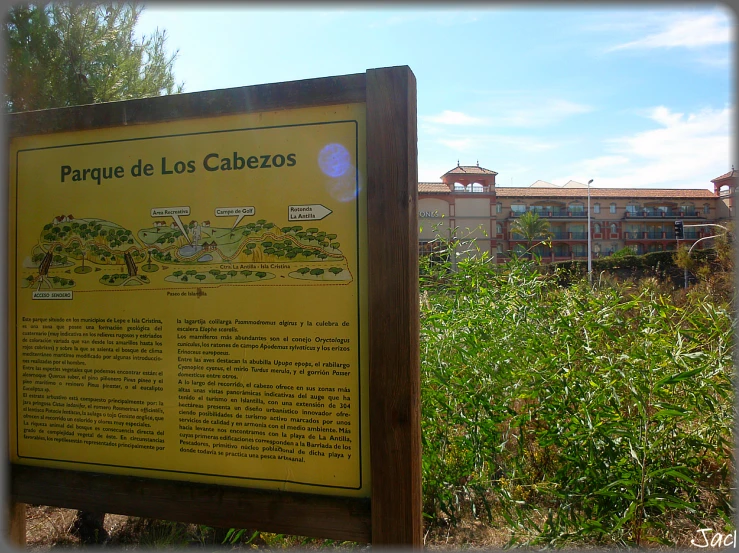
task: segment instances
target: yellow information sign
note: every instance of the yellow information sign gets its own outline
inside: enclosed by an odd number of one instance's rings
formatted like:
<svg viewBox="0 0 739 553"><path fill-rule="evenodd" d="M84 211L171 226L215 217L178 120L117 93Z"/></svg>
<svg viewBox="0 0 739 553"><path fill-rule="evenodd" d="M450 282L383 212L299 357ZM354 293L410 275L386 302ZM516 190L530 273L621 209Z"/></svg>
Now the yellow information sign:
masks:
<svg viewBox="0 0 739 553"><path fill-rule="evenodd" d="M10 155L11 200L10 317L11 462L23 464L334 495L369 496L367 339L367 312L365 105L349 104L13 138Z"/></svg>

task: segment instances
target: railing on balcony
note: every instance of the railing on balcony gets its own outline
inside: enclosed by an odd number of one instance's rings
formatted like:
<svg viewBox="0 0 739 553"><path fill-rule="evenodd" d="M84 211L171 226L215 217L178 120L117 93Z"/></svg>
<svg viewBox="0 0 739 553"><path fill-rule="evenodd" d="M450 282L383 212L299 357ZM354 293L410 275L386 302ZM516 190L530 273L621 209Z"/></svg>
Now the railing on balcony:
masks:
<svg viewBox="0 0 739 553"><path fill-rule="evenodd" d="M564 239L568 239L568 233L564 231L551 231L551 238L554 239L559 240Z"/></svg>
<svg viewBox="0 0 739 553"><path fill-rule="evenodd" d="M572 239L587 239L587 232L583 231L576 231L574 232L569 232L569 238Z"/></svg>
<svg viewBox="0 0 739 553"><path fill-rule="evenodd" d="M665 210L650 208L645 209L628 211L626 211L624 217L629 218L641 217L646 218L661 218L668 217L672 218L681 217L696 217L701 214L694 209L684 210L677 210L669 209Z"/></svg>
<svg viewBox="0 0 739 553"><path fill-rule="evenodd" d="M671 239L675 239L674 231L628 231L624 233L624 239L647 239L654 240Z"/></svg>
<svg viewBox="0 0 739 553"><path fill-rule="evenodd" d="M464 194L467 193L473 194L482 193L490 193L494 190L491 188L474 188L469 187L465 189L461 187L455 187L453 190L454 193L460 193Z"/></svg>
<svg viewBox="0 0 739 553"><path fill-rule="evenodd" d="M561 208L548 209L540 208L529 208L528 211L537 214L541 217L551 217L549 216L559 217L568 216L568 210Z"/></svg>
<svg viewBox="0 0 739 553"><path fill-rule="evenodd" d="M537 209L528 209L527 211L538 214L541 217L546 218L551 217L555 218L574 217L586 217L587 213L583 210L571 211L564 209L555 209L551 210ZM525 211L511 211L511 217L520 217Z"/></svg>

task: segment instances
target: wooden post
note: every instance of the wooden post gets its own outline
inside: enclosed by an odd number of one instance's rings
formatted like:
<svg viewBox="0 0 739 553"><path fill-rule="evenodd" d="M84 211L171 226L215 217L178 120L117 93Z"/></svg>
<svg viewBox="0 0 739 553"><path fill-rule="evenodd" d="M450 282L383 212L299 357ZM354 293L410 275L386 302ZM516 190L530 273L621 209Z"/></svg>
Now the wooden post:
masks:
<svg viewBox="0 0 739 553"><path fill-rule="evenodd" d="M420 377L418 268L416 80L409 67L403 66L367 71L367 176L369 249L370 421L372 482L371 513L373 545L400 545L418 548L422 547L420 404Z"/></svg>
<svg viewBox="0 0 739 553"><path fill-rule="evenodd" d="M11 500L9 503L8 522L8 534L7 538L10 544L22 547L26 546L26 504Z"/></svg>

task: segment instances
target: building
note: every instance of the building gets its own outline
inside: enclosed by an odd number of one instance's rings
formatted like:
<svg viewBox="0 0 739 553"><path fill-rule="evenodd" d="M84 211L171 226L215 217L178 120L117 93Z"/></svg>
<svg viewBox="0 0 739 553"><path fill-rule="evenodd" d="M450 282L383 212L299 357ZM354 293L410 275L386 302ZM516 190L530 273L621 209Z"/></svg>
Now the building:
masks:
<svg viewBox="0 0 739 553"><path fill-rule="evenodd" d="M552 234L551 248L540 244L535 250L546 262L586 258L588 240L587 185L575 181L559 186L540 180L527 187L496 186L496 172L479 166L457 166L441 176L441 182L420 182L418 186L419 234L419 250L422 255L432 253L438 246L437 236L454 229L463 249L472 252L479 250L495 257L498 262L504 262L510 251L524 250L527 244L523 237L511 232L512 223L523 213L531 211L548 220ZM688 225L713 224L732 219L735 193L739 171L733 170L712 180L713 189L639 189L590 187L590 227L593 257L605 256L627 247L637 254L677 249L674 222L681 219L686 227L684 241L690 244L703 237L713 234L712 227L692 227Z"/></svg>

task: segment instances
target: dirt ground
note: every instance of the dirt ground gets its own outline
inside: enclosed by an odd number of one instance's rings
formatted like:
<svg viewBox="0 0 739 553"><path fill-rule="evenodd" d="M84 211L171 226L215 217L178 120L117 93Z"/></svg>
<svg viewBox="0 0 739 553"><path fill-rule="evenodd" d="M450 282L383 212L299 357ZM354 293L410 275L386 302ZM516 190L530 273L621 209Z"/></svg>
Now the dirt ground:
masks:
<svg viewBox="0 0 739 553"><path fill-rule="evenodd" d="M32 551L49 551L61 547L66 548L103 547L107 549L142 550L167 548L236 549L280 549L295 548L313 550L328 548L362 550L368 549L367 544L257 532L253 530L238 531L226 529L215 529L201 525L180 523L112 514L106 514L103 524L109 538L98 546L83 543L74 530L74 523L77 511L41 505L26 505L26 548ZM425 549L437 551L463 550L502 550L510 540L511 532L502 519L491 524L475 520L466 520L454 526L438 526L424 531L423 540ZM694 528L686 526L682 530L676 526L677 549L690 549L690 538L696 536ZM587 544L567 545L565 551L603 549ZM676 550L670 547L654 543L647 546L650 551ZM542 550L542 545L531 549Z"/></svg>
<svg viewBox="0 0 739 553"><path fill-rule="evenodd" d="M109 535L105 548L138 549L203 546L208 547L221 545L226 537L228 548L287 548L296 547L310 549L333 547L365 549L363 544L268 534L259 534L249 543L245 543L254 534L244 535L234 544L229 544L227 537L211 529L192 524L183 524L110 514L106 514L103 526ZM37 505L27 505L26 530L27 549L34 551L46 551L60 547L73 548L86 547L72 529L77 511L73 510ZM435 550L458 549L501 549L508 540L510 533L506 530L497 530L485 524L473 521L453 528L436 528L423 534L426 548Z"/></svg>

